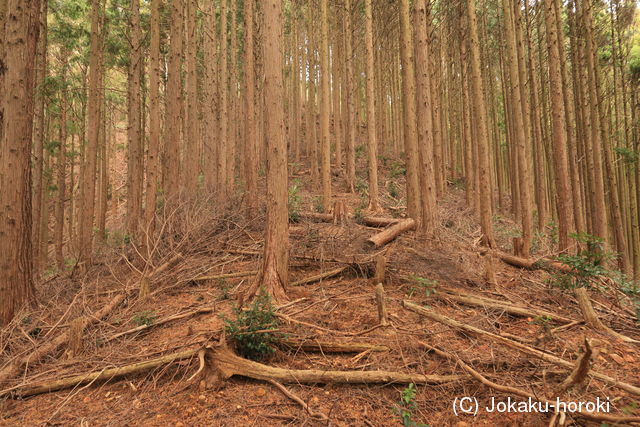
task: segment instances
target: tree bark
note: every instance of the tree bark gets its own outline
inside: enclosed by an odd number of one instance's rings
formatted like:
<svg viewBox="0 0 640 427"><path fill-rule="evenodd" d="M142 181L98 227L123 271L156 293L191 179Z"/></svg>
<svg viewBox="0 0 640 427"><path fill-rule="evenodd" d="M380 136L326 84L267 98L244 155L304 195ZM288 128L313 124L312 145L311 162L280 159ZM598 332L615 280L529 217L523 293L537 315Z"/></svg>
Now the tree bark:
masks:
<svg viewBox="0 0 640 427"><path fill-rule="evenodd" d="M264 122L267 147L267 168L266 172L267 188L267 221L262 269L252 287L246 295L245 300L252 298L261 287L278 302L287 301L286 289L288 278L289 239L288 234L288 188L287 145L285 139L283 95L284 97L283 83L282 21L282 0L264 0L263 7L264 48L264 95L265 103Z"/></svg>

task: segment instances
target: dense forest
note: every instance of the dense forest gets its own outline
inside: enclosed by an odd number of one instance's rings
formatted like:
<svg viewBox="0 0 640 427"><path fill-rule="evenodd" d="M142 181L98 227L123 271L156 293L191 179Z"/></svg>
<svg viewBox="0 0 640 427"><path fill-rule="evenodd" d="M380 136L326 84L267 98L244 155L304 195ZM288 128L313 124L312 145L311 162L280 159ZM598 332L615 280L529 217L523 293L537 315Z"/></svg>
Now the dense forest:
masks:
<svg viewBox="0 0 640 427"><path fill-rule="evenodd" d="M231 425L258 423L345 425L469 425L473 420L457 399L533 399L538 402L610 400L611 409L492 412L480 407L481 422L517 425L615 425L640 423L640 95L640 3L631 0L0 0L0 407L0 425L66 424Z"/></svg>

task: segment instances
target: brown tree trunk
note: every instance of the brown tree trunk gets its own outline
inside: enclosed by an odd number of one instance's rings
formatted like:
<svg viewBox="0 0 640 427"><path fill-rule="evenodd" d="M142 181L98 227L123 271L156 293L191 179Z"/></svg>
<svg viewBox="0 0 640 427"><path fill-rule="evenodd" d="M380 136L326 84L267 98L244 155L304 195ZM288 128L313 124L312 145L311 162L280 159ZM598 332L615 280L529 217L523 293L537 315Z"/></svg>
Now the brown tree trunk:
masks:
<svg viewBox="0 0 640 427"><path fill-rule="evenodd" d="M365 0L365 14L366 26L365 30L366 46L366 88L367 110L368 159L369 199L369 204L368 209L375 212L380 210L378 197L379 193L378 187L377 154L378 143L376 133L377 122L375 105L376 106L374 81L375 77L374 58L373 29L373 21L372 0Z"/></svg>
<svg viewBox="0 0 640 427"><path fill-rule="evenodd" d="M87 120L87 144L84 157L84 166L81 181L81 197L79 213L79 238L80 260L85 263L91 261L93 242L93 229L95 213L96 180L97 170L97 156L99 140L100 100L99 74L101 70L100 57L100 34L103 30L100 25L103 5L100 0L92 0L91 21L91 28L90 59L88 75Z"/></svg>
<svg viewBox="0 0 640 427"><path fill-rule="evenodd" d="M185 40L186 48L186 105L186 128L184 149L183 156L183 184L189 196L195 195L198 183L199 167L198 132L198 109L197 86L197 11L198 4L196 0L187 0L185 9L186 31L186 36Z"/></svg>
<svg viewBox="0 0 640 427"><path fill-rule="evenodd" d="M182 61L182 48L183 4L181 0L170 0L171 17L168 73L165 102L166 107L166 127L165 152L163 180L164 194L165 198L175 197L179 193L180 173L181 121L182 89L181 67Z"/></svg>
<svg viewBox="0 0 640 427"><path fill-rule="evenodd" d="M355 141L356 137L355 120L354 114L355 110L353 88L353 77L354 73L353 68L352 41L352 5L351 0L345 0L344 30L345 36L345 88L344 93L346 112L345 137L346 145L346 184L349 191L353 192L355 188Z"/></svg>
<svg viewBox="0 0 640 427"><path fill-rule="evenodd" d="M400 0L400 12L401 49L402 67L402 87L404 122L404 139L406 162L407 202L407 213L410 218L414 218L419 224L421 217L418 166L419 157L418 152L416 117L415 82L414 65L414 54L409 5L409 0Z"/></svg>
<svg viewBox="0 0 640 427"><path fill-rule="evenodd" d="M267 220L262 270L247 295L247 299L253 297L261 287L277 301L287 301L286 288L288 281L288 258L289 244L288 229L287 146L285 138L283 99L284 95L283 82L282 22L282 0L263 0L264 54L264 95L265 103L264 120L267 149L267 168L266 172L267 186Z"/></svg>
<svg viewBox="0 0 640 427"><path fill-rule="evenodd" d="M489 144L487 126L487 114L485 102L481 63L475 0L467 0L467 15L469 27L472 99L476 120L475 127L476 131L475 135L477 142L477 167L479 178L479 184L478 188L480 221L483 235L483 244L495 248L492 219L492 194Z"/></svg>
<svg viewBox="0 0 640 427"><path fill-rule="evenodd" d="M567 154L566 127L564 109L562 78L558 45L560 41L556 23L557 17L555 13L554 0L545 0L545 22L549 55L549 74L551 98L552 118L553 146L556 189L556 195L559 229L559 249L565 251L569 249L569 235L574 231L573 212Z"/></svg>
<svg viewBox="0 0 640 427"><path fill-rule="evenodd" d="M34 91L33 87L36 50L39 28L40 1L8 0L5 7L5 24L0 31L5 52L0 69L2 80L2 102L4 114L1 134L3 138L0 142L0 224L0 250L4 254L0 259L0 294L2 298L0 305L0 327L7 324L24 303L35 299L32 264L31 176L30 169Z"/></svg>
<svg viewBox="0 0 640 427"><path fill-rule="evenodd" d="M151 12L150 33L151 31L149 74L149 137L146 166L147 164L147 174L145 196L145 221L144 226L146 236L153 236L155 229L156 200L159 184L160 161L159 157L160 153L160 138L161 126L160 103L160 69L161 65L160 52L160 14L161 0L152 0L151 5Z"/></svg>
<svg viewBox="0 0 640 427"><path fill-rule="evenodd" d="M255 43L253 22L254 18L254 0L244 0L244 17L245 21L244 62L245 89L244 93L245 101L245 115L247 119L245 133L245 160L246 170L245 174L247 182L247 206L250 213L257 208L258 203L257 184L257 172L258 168L257 149L257 124L255 118L255 87L256 83L254 59L254 47Z"/></svg>
<svg viewBox="0 0 640 427"><path fill-rule="evenodd" d="M431 111L432 105L431 101L430 80L431 75L428 55L430 51L427 30L427 6L425 0L414 0L413 8L414 18L415 51L417 89L416 93L417 101L417 111L418 141L420 161L420 184L422 191L422 215L420 223L421 231L425 232L428 236L433 237L436 221L436 185L434 165L433 128Z"/></svg>
<svg viewBox="0 0 640 427"><path fill-rule="evenodd" d="M139 237L139 221L142 215L143 157L143 143L141 121L141 94L142 46L141 42L142 34L140 23L140 0L130 0L130 31L131 49L129 58L128 79L128 98L127 103L128 125L127 131L128 147L127 180L127 231L135 240Z"/></svg>
<svg viewBox="0 0 640 427"><path fill-rule="evenodd" d="M326 210L330 209L332 191L331 190L331 172L330 167L331 155L330 132L330 112L331 108L330 87L329 53L328 18L328 0L320 0L321 6L321 33L320 68L321 90L321 176L323 205Z"/></svg>

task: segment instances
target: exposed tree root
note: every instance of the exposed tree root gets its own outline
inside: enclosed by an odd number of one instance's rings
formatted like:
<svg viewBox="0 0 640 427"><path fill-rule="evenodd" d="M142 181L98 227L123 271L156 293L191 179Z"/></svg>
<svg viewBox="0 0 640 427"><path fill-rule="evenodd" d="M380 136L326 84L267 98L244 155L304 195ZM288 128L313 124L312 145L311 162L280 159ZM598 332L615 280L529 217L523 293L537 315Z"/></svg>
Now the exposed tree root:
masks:
<svg viewBox="0 0 640 427"><path fill-rule="evenodd" d="M217 381L226 379L236 375L266 381L275 380L283 383L306 384L346 383L353 384L406 384L410 383L425 384L440 384L465 379L467 376L453 375L426 375L414 373L407 373L384 371L335 371L313 370L298 370L274 367L245 359L233 354L224 344L208 349L207 362L213 371L212 380Z"/></svg>
<svg viewBox="0 0 640 427"><path fill-rule="evenodd" d="M575 364L561 358L525 345L514 340L497 335L470 325L464 324L458 321L439 314L432 310L418 305L404 299L403 304L404 307L413 311L434 321L447 325L456 329L471 333L478 336L487 338L495 342L503 344L527 354L534 356L546 361L566 368L573 369ZM640 388L631 384L620 381L605 374L593 370L588 374L591 376L635 395L640 395Z"/></svg>
<svg viewBox="0 0 640 427"><path fill-rule="evenodd" d="M493 389L503 393L512 394L530 399L534 401L556 406L554 401L548 400L542 397L526 391L519 388L497 384L491 381L463 361L455 355L436 348L425 343L420 343L429 350L433 351L440 356L454 361L474 378L481 383ZM623 423L636 423L640 422L640 417L628 416L618 416L601 413L597 413L582 411L578 411L573 414L579 416L585 419L602 422Z"/></svg>
<svg viewBox="0 0 640 427"><path fill-rule="evenodd" d="M349 268L348 266L343 266L321 273L290 283L290 286L299 286L320 281L324 279L333 277L338 275L343 272Z"/></svg>
<svg viewBox="0 0 640 427"><path fill-rule="evenodd" d="M404 232L408 231L414 228L416 224L412 218L407 218L392 225L380 232L369 238L367 241L372 244L377 248L379 248L387 243L391 241Z"/></svg>

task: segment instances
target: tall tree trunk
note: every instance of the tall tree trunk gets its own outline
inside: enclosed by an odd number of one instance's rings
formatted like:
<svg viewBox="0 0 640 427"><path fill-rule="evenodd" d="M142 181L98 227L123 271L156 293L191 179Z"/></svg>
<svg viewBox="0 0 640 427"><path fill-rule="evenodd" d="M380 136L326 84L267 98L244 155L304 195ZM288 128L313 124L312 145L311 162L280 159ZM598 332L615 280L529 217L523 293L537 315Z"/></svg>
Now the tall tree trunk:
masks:
<svg viewBox="0 0 640 427"><path fill-rule="evenodd" d="M169 198L177 196L179 190L180 176L181 121L182 87L181 66L182 62L183 4L182 0L170 0L171 5L169 60L165 102L166 106L166 122L165 155L163 179L164 183L164 195Z"/></svg>
<svg viewBox="0 0 640 427"><path fill-rule="evenodd" d="M469 44L470 52L472 99L476 119L475 128L475 135L477 142L477 166L479 181L478 191L480 220L483 236L483 244L495 248L492 219L492 194L489 144L487 126L487 115L480 57L480 50L475 0L467 0L467 14L470 40Z"/></svg>
<svg viewBox="0 0 640 427"><path fill-rule="evenodd" d="M244 0L245 37L244 46L244 68L245 86L244 91L245 113L247 120L245 134L245 160L246 170L245 174L247 182L247 208L250 213L257 208L258 203L257 184L257 172L258 168L257 149L257 124L255 118L255 90L256 80L255 75L254 52L255 39L254 38L254 0Z"/></svg>
<svg viewBox="0 0 640 427"><path fill-rule="evenodd" d="M44 166L46 130L44 86L46 81L48 65L47 56L47 2L42 0L41 4L39 38L37 45L36 62L36 70L35 115L33 135L33 196L32 200L33 210L33 244L35 249L33 261L34 275L37 277L46 265L46 261L42 257L40 249L42 247L41 238L44 230L42 226L44 205L45 204L47 188L44 183L45 179Z"/></svg>
<svg viewBox="0 0 640 427"><path fill-rule="evenodd" d="M283 99L284 93L283 85L282 18L282 0L263 0L264 52L264 85L265 113L264 118L267 147L267 168L266 172L267 186L267 221L262 269L247 297L252 297L261 287L277 301L287 300L286 289L288 281L288 257L289 243L288 232L287 145L285 140Z"/></svg>
<svg viewBox="0 0 640 427"><path fill-rule="evenodd" d="M160 134L161 130L160 95L160 70L161 66L160 45L160 14L161 0L152 0L151 5L150 37L149 90L149 138L147 156L147 174L145 196L145 221L144 226L146 235L151 237L154 235L155 227L156 199L159 185L160 161Z"/></svg>
<svg viewBox="0 0 640 427"><path fill-rule="evenodd" d="M520 81L520 76L518 64L518 53L516 43L515 26L516 24L513 11L513 2L509 0L502 0L505 23L506 49L508 57L508 68L510 85L509 92L512 101L514 146L517 158L518 172L519 187L521 223L523 233L521 247L516 249L516 254L525 257L529 256L531 246L533 222L532 218L533 204L531 198L531 175L527 153L528 135L524 120L528 113L524 108L523 90L521 86L525 83Z"/></svg>
<svg viewBox="0 0 640 427"><path fill-rule="evenodd" d="M187 0L185 17L186 25L186 97L186 127L185 142L183 156L184 176L182 177L184 186L189 196L195 195L197 189L199 172L198 127L197 71L197 9L198 5L196 0Z"/></svg>
<svg viewBox="0 0 640 427"><path fill-rule="evenodd" d="M433 237L436 224L436 195L434 162L433 127L431 111L432 105L431 101L430 80L431 73L428 55L430 51L427 30L427 6L425 0L414 0L413 9L414 17L415 51L417 88L416 94L417 100L417 111L418 141L420 161L420 185L422 189L422 215L420 223L421 228L429 237Z"/></svg>
<svg viewBox="0 0 640 427"><path fill-rule="evenodd" d="M228 0L221 0L220 12L221 16L220 21L220 57L219 86L220 114L220 124L219 139L217 149L217 171L218 191L220 200L225 200L228 194L227 177L229 165L227 163L227 150L230 132L229 128L229 119L228 96L229 92L228 75Z"/></svg>
<svg viewBox="0 0 640 427"><path fill-rule="evenodd" d="M87 120L87 144L84 159L84 171L81 178L81 205L79 211L79 236L80 260L85 263L90 262L92 256L93 238L93 229L95 213L96 180L97 166L97 156L99 140L99 126L100 96L99 77L101 69L100 58L100 34L102 30L100 23L103 7L101 0L92 0L90 59L88 75Z"/></svg>
<svg viewBox="0 0 640 427"><path fill-rule="evenodd" d="M404 141L406 161L407 203L407 215L420 223L420 200L418 166L419 157L418 152L416 117L415 82L414 65L414 54L409 5L409 0L400 0L400 13L401 49L402 65L402 86L404 122Z"/></svg>
<svg viewBox="0 0 640 427"><path fill-rule="evenodd" d="M137 240L139 233L139 221L142 215L142 204L143 164L142 160L143 152L143 143L141 121L141 94L142 46L141 42L142 34L140 23L140 0L130 0L130 33L131 47L129 59L128 78L128 100L127 104L128 122L127 136L128 140L127 187L127 230L132 237Z"/></svg>
<svg viewBox="0 0 640 427"><path fill-rule="evenodd" d="M558 216L559 242L559 249L566 252L569 248L569 235L574 231L573 214L573 209L569 176L567 152L566 127L564 109L563 90L559 51L560 36L557 32L556 17L554 2L558 0L545 0L545 21L549 60L549 75L552 113L553 150L556 190L556 200Z"/></svg>
<svg viewBox="0 0 640 427"><path fill-rule="evenodd" d="M330 168L331 156L330 131L330 113L331 109L330 86L329 53L328 18L328 0L320 0L321 4L321 48L320 52L321 60L320 70L321 86L321 176L323 205L326 209L330 209L331 197L332 193L331 188L331 172Z"/></svg>
<svg viewBox="0 0 640 427"><path fill-rule="evenodd" d="M5 12L5 24L1 31L5 52L0 69L2 77L2 102L4 114L1 134L3 138L0 142L0 231L0 251L4 254L0 259L0 327L7 324L24 303L35 299L35 291L33 282L32 255L31 178L30 167L34 92L33 88L36 51L39 29L40 0L7 0Z"/></svg>
<svg viewBox="0 0 640 427"><path fill-rule="evenodd" d="M374 212L380 210L379 201L377 155L378 143L376 133L377 124L376 115L376 109L375 90L374 83L375 79L373 33L373 19L372 0L365 0L365 11L366 27L365 31L366 45L366 88L367 110L368 159L369 199L369 204L368 209Z"/></svg>
<svg viewBox="0 0 640 427"><path fill-rule="evenodd" d="M344 92L347 121L345 127L346 155L346 184L349 191L353 192L355 188L355 145L356 133L354 112L355 112L353 85L353 77L354 73L353 68L352 41L352 15L351 0L345 0L344 28L345 38L345 88Z"/></svg>

